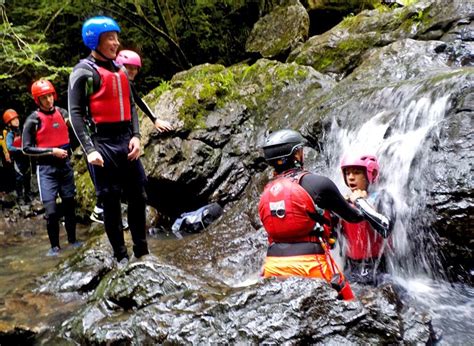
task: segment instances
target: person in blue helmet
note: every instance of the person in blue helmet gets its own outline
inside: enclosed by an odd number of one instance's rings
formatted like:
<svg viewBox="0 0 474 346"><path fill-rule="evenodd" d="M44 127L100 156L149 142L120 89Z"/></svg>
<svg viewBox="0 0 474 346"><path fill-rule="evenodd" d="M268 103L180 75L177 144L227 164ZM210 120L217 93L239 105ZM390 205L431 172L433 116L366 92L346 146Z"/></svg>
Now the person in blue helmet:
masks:
<svg viewBox="0 0 474 346"><path fill-rule="evenodd" d="M133 253L137 259L149 253L146 236L145 220L146 198L145 190L146 176L139 157L141 150L138 118L128 78L125 72L114 61L118 52L120 27L114 19L104 16L96 16L85 21L82 28L83 43L91 50L91 54L76 65L69 78L68 95L71 123L78 140L87 158L92 180L95 186L97 197L102 199L104 214L104 227L113 250L114 256L119 264L125 264L129 257L124 240L121 217L121 195L123 191L128 204L128 220L133 242Z"/></svg>

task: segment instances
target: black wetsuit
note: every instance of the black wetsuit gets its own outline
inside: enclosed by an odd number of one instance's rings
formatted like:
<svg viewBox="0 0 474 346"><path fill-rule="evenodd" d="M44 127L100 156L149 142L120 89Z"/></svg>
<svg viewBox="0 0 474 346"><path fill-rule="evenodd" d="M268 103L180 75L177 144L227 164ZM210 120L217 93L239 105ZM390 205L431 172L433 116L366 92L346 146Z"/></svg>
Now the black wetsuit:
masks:
<svg viewBox="0 0 474 346"><path fill-rule="evenodd" d="M128 220L134 245L133 250L137 258L149 253L147 245L145 223L146 196L144 186L147 179L142 165L139 159L131 161L126 158L129 152L128 146L132 137L140 138L138 118L135 108L132 93L130 97L131 121L123 121L98 124L94 123L88 109L89 105L89 97L99 90L101 83L101 78L96 69L89 63L82 61L74 67L70 76L68 89L69 111L74 131L86 155L98 150L104 161L104 167L93 165L89 166L96 193L102 200L104 212L104 224L107 235L114 251L114 255L118 261L128 257L122 229L121 210L120 202L122 190L128 203ZM117 72L120 68L111 61L101 61L89 56L87 59L99 66L113 72Z"/></svg>
<svg viewBox="0 0 474 346"><path fill-rule="evenodd" d="M133 82L134 81L130 81L130 84L133 98L136 103L136 104L148 117L152 122L153 124L155 123L157 119L147 104L140 98Z"/></svg>
<svg viewBox="0 0 474 346"><path fill-rule="evenodd" d="M53 156L53 147L37 147L36 142L37 133L41 128L42 124L37 112L35 111L26 119L22 135L23 151L25 154L36 157L37 167L37 174L40 196L44 206L46 214L48 235L51 243L51 247L59 247L59 224L60 214L56 202L56 198L59 194L62 200L62 207L65 219L65 226L69 243L76 243L75 194L76 190L74 180L74 173L69 158L62 159ZM51 112L41 111L47 115L52 115L57 108L66 121L68 116L67 111L56 106ZM69 144L60 148L69 151Z"/></svg>

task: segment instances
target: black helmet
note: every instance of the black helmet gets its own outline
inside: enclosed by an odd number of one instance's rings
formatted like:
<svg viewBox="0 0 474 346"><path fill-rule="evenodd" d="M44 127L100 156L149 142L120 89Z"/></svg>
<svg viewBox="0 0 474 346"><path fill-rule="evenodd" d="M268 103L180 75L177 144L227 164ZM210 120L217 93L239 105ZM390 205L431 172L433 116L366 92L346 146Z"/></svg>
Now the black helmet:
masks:
<svg viewBox="0 0 474 346"><path fill-rule="evenodd" d="M265 139L262 147L264 154L265 159L268 161L275 161L273 160L289 157L298 149L304 146L305 140L299 132L293 130L287 129L283 129L269 134Z"/></svg>

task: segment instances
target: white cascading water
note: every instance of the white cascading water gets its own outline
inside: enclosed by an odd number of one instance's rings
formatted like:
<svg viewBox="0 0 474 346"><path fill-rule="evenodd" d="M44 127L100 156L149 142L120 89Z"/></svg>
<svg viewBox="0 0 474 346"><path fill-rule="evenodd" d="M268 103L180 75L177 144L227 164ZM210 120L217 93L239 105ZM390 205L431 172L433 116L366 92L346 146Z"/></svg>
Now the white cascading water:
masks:
<svg viewBox="0 0 474 346"><path fill-rule="evenodd" d="M474 291L472 287L451 284L444 280L436 248L436 238L421 221L425 213L427 155L432 139L437 137L439 125L449 107L450 94L438 91L429 92L413 85L407 85L394 89L388 87L376 92L373 96L381 101L380 107L366 123L357 123L358 114L354 114L354 118L339 122L333 121L331 129L327 134L325 152L333 166L329 168L330 176L336 183L344 195L350 192L344 183L339 165L344 154L372 154L378 157L381 169L379 182L377 188L386 189L394 198L397 218L392 235L392 244L391 249L386 248L390 273L395 281L406 289L409 297L428 310L433 318L435 327L442 332L444 342L450 344L474 339L474 333L471 327L474 321Z"/></svg>

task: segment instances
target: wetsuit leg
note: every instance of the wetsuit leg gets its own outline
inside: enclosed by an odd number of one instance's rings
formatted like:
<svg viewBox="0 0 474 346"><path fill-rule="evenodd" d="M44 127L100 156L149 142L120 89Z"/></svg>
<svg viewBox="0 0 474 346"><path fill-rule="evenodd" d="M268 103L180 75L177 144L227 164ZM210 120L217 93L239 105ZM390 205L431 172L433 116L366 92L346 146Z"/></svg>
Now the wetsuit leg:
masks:
<svg viewBox="0 0 474 346"><path fill-rule="evenodd" d="M133 251L136 258L138 258L149 253L146 236L146 194L144 188L144 184L146 180L146 176L142 165L140 161L128 161L128 173L129 179L126 180L129 182L134 182L133 184L125 183L123 185L125 195L128 201L128 221L133 242Z"/></svg>
<svg viewBox="0 0 474 346"><path fill-rule="evenodd" d="M63 206L65 221L65 227L67 235L68 241L71 245L76 242L76 227L75 202L74 198L64 198L62 202Z"/></svg>
<svg viewBox="0 0 474 346"><path fill-rule="evenodd" d="M110 193L103 196L104 216L104 227L114 252L114 257L119 261L124 258L128 258L127 250L125 245L123 233L121 223L121 213L120 194L114 193Z"/></svg>
<svg viewBox="0 0 474 346"><path fill-rule="evenodd" d="M76 226L75 205L75 201L74 199L76 190L74 180L74 173L70 161L66 160L63 165L57 168L59 184L59 193L61 197L62 201L63 209L63 214L65 218L65 226L68 239L68 242L72 244L72 243L76 242Z"/></svg>
<svg viewBox="0 0 474 346"><path fill-rule="evenodd" d="M59 219L56 202L54 201L43 202L45 209L46 219L46 223L49 240L50 240L51 248L60 247L59 242Z"/></svg>
<svg viewBox="0 0 474 346"><path fill-rule="evenodd" d="M133 194L128 200L128 220L131 234L133 242L133 250L135 257L140 258L140 257L149 253L146 236L146 200L143 194Z"/></svg>

